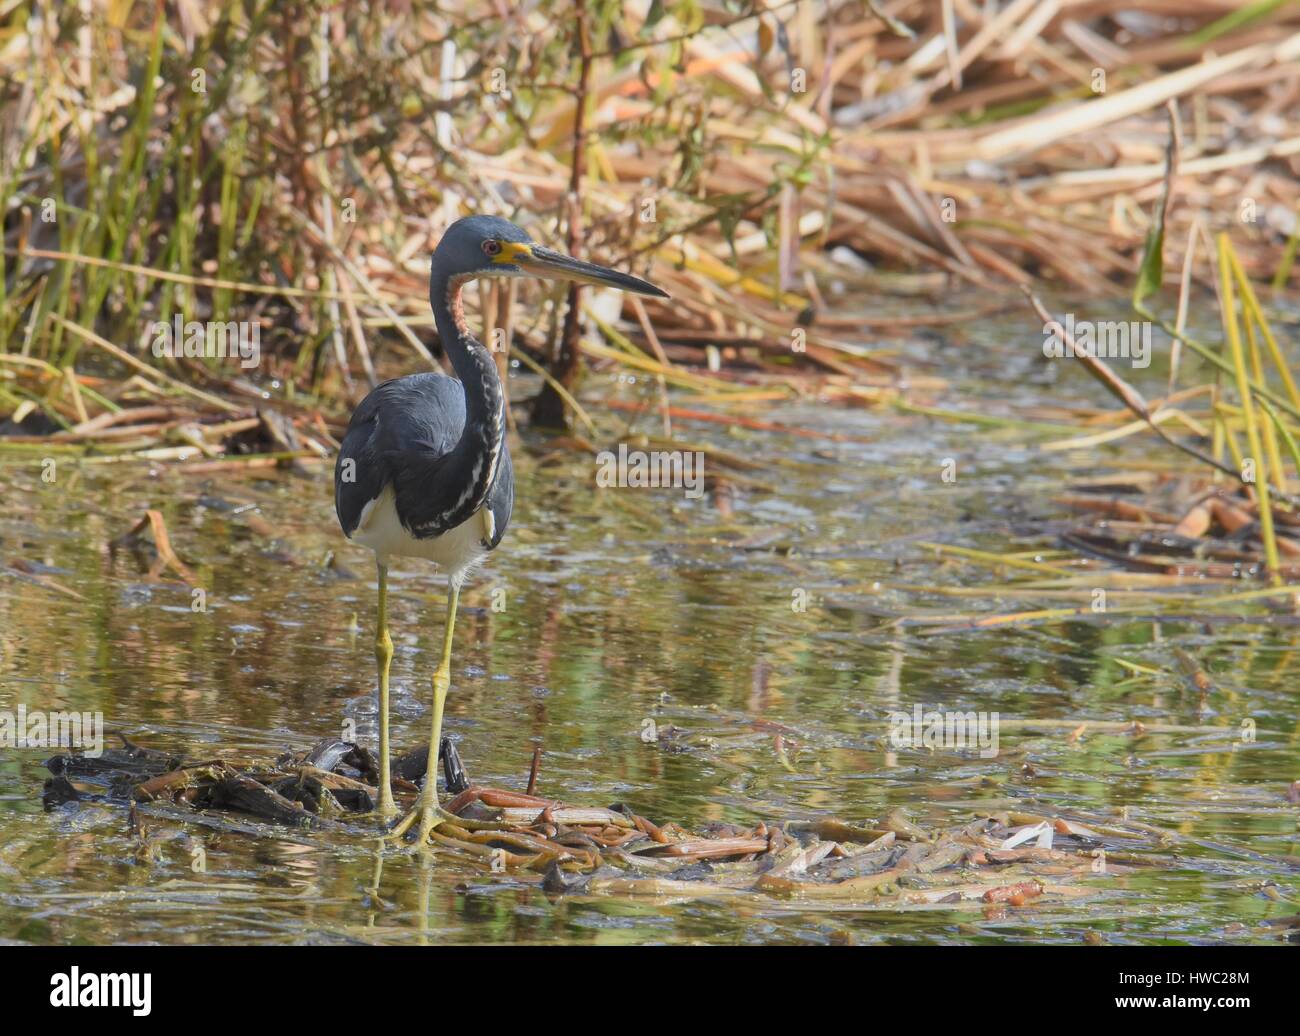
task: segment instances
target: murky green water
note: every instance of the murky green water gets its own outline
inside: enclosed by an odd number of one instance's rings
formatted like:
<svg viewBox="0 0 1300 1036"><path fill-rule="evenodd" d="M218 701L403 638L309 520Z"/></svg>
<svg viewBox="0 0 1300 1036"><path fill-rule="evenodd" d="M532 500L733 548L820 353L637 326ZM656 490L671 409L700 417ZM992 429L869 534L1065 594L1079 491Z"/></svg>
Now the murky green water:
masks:
<svg viewBox="0 0 1300 1036"><path fill-rule="evenodd" d="M916 542L938 540L996 551L1050 549L1065 514L1050 498L1071 476L1099 471L1119 455L1045 456L1025 447L1019 433L805 403L763 413L765 418L867 439L871 445L682 423L678 434L762 460L774 493L735 487L732 517L672 490L592 490L593 465L532 438L515 451L520 475L514 528L463 599L447 724L475 781L522 789L535 739L544 744L540 793L588 805L622 801L657 821L779 821L821 814L867 822L898 806L923 825L957 824L994 809L1085 809L1175 831L1152 868L1089 880L1099 893L1077 904L985 913L979 907L885 912L757 897L679 901L547 896L534 886L441 853L431 865L358 835L238 834L151 816L146 847L129 832L123 808L84 802L42 812L43 750L0 749L0 938L34 942L659 942L994 941L1077 942L1090 930L1112 941L1277 940L1260 922L1296 913L1300 891L1297 816L1285 788L1298 777L1294 626L1240 624L1220 626L1113 619L938 633L891 621L916 610L1009 611L1041 605L998 594L992 572L939 559ZM107 726L152 747L233 760L305 748L354 721L372 737L374 571L368 552L345 545L333 518L329 472L192 475L170 466L61 464L55 485L41 482L39 462L10 460L0 474L0 708L102 711ZM442 618L442 587L430 567L411 561L393 573L395 741L410 748L421 740ZM1000 713L1000 755L890 748L881 740L887 714L919 704ZM149 582L144 559L108 547L150 506L163 511L177 550L209 587L206 612L193 612L191 591L169 575ZM972 353L964 376L990 409L1053 394L989 356ZM1170 671L1174 644L1191 651L1216 682L1205 704L1175 678L1134 679L1115 659ZM1067 733L1079 721L1219 727L1186 734ZM1027 719L1069 722L1060 731L1016 726ZM322 571L331 550L355 579ZM989 586L988 595L944 596L960 586ZM944 459L956 460L956 483L941 480ZM1257 724L1255 741L1240 738L1243 718ZM1092 392L1070 372L1075 398ZM191 868L201 846L207 871ZM629 399L642 388L609 387Z"/></svg>

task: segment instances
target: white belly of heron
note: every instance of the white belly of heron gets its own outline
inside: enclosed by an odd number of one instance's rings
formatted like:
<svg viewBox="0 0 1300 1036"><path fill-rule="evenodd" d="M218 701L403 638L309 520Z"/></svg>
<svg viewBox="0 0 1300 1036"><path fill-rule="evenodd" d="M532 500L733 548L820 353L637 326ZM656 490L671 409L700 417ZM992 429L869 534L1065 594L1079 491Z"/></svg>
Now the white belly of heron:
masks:
<svg viewBox="0 0 1300 1036"><path fill-rule="evenodd" d="M416 538L402 525L396 509L394 491L390 485L364 507L357 527L349 538L373 550L381 564L387 565L389 558L395 556L421 558L435 562L458 586L488 553L483 541L491 542L495 531L494 515L486 506L459 525L438 536L426 538Z"/></svg>

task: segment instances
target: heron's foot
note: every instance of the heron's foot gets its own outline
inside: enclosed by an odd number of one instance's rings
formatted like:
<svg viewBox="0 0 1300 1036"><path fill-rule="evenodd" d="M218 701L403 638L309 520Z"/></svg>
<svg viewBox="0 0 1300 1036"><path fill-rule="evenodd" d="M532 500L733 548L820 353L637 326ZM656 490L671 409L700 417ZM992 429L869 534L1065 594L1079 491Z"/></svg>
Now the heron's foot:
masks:
<svg viewBox="0 0 1300 1036"><path fill-rule="evenodd" d="M447 811L437 804L429 805L422 802L403 816L389 831L389 837L400 841L418 823L415 845L427 845L429 833L446 823L452 823L463 827L467 822Z"/></svg>
<svg viewBox="0 0 1300 1036"><path fill-rule="evenodd" d="M518 826L495 820L484 820L462 817L448 811L439 805L427 806L421 803L402 817L389 831L388 835L391 839L400 840L419 822L415 845L426 845L430 832L444 825L451 825L463 831L477 832L518 830Z"/></svg>
<svg viewBox="0 0 1300 1036"><path fill-rule="evenodd" d="M381 828L387 828L400 813L390 791L386 799L381 791L379 803L370 815L377 819Z"/></svg>
<svg viewBox="0 0 1300 1036"><path fill-rule="evenodd" d="M358 820L375 822L383 832L390 827L400 812L391 790L391 784L381 784L373 798L371 809L358 815Z"/></svg>

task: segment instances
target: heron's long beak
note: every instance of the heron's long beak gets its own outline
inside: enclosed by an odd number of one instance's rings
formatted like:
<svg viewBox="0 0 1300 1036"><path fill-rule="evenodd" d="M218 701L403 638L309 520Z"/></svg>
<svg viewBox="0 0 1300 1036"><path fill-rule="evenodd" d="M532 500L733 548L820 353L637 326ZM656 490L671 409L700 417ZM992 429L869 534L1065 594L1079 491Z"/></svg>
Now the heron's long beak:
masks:
<svg viewBox="0 0 1300 1036"><path fill-rule="evenodd" d="M650 297L669 298L668 293L644 280L628 274L587 262L536 245L519 244L510 246L512 254L506 261L511 262L527 272L537 276L609 287Z"/></svg>

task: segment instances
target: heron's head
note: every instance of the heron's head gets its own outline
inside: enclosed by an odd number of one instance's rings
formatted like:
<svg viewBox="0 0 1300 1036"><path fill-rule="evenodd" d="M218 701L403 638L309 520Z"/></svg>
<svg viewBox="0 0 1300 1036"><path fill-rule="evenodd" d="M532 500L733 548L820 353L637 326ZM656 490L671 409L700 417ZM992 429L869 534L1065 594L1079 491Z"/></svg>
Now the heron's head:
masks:
<svg viewBox="0 0 1300 1036"><path fill-rule="evenodd" d="M640 278L568 256L536 244L525 231L509 221L496 216L477 215L459 219L447 229L434 252L433 269L454 276L531 276L599 285L648 296L668 298L668 293Z"/></svg>

